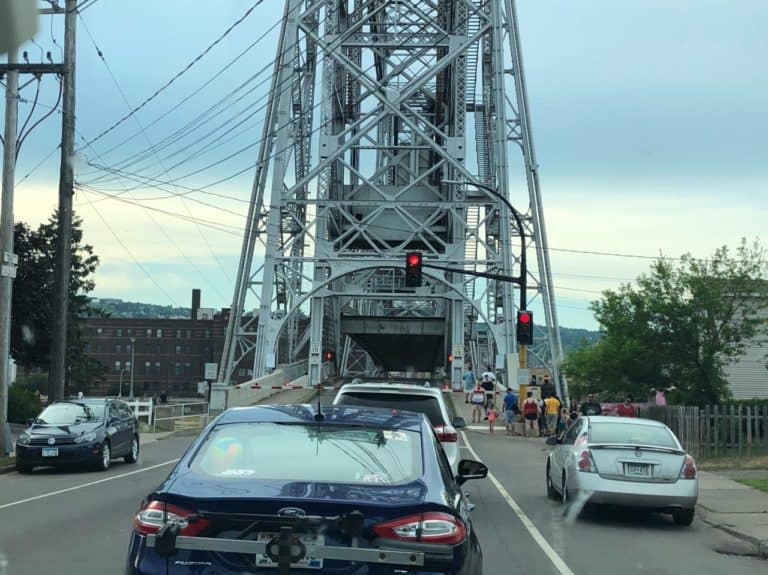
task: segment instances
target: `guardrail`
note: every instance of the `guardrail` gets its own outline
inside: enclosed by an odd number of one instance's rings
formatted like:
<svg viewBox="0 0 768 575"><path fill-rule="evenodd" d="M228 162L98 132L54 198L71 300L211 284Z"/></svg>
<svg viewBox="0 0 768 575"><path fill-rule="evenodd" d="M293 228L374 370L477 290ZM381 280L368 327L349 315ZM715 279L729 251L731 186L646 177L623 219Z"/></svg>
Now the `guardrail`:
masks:
<svg viewBox="0 0 768 575"><path fill-rule="evenodd" d="M153 434L161 432L197 431L203 428L210 421L209 402L189 402L187 403L174 403L162 404L155 406L154 410L152 428Z"/></svg>
<svg viewBox="0 0 768 575"><path fill-rule="evenodd" d="M153 407L153 400L144 400L146 401L136 400L123 400L132 410L137 419L146 418L148 425L152 426L154 418L153 415L154 412Z"/></svg>

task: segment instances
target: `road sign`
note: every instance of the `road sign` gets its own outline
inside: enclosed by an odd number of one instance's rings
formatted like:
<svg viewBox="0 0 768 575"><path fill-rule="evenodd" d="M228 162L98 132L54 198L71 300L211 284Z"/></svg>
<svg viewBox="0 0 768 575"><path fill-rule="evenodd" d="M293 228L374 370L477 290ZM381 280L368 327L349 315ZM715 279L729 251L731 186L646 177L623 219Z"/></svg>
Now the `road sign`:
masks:
<svg viewBox="0 0 768 575"><path fill-rule="evenodd" d="M311 347L310 354L313 355L320 355L321 353L321 344L319 343L311 343Z"/></svg>
<svg viewBox="0 0 768 575"><path fill-rule="evenodd" d="M204 378L207 380L217 380L217 373L218 363L204 363Z"/></svg>
<svg viewBox="0 0 768 575"><path fill-rule="evenodd" d="M464 346L462 345L455 345L453 351L453 355L455 358L458 357L463 357L464 353Z"/></svg>

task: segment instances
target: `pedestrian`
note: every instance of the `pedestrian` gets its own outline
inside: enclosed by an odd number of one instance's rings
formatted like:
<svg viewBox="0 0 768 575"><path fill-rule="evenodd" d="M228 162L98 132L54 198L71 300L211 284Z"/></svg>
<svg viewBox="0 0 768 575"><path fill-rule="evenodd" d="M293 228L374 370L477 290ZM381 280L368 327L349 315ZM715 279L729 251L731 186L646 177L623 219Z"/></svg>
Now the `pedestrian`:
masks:
<svg viewBox="0 0 768 575"><path fill-rule="evenodd" d="M560 412L560 401L554 395L550 395L545 401L546 420L547 430L549 434L554 435L557 430L558 417Z"/></svg>
<svg viewBox="0 0 768 575"><path fill-rule="evenodd" d="M482 379L486 379L487 378L491 381L495 383L496 381L496 376L494 372L492 371L490 366L486 366L486 371L482 373Z"/></svg>
<svg viewBox="0 0 768 575"><path fill-rule="evenodd" d="M533 392L528 390L526 399L523 404L523 414L525 421L524 435L527 436L532 435L537 438L539 434L538 420L540 411L537 400L533 396Z"/></svg>
<svg viewBox="0 0 768 575"><path fill-rule="evenodd" d="M490 435L494 435L494 431L495 421L497 417L497 412L495 408L495 405L491 404L490 408L488 409L489 433Z"/></svg>
<svg viewBox="0 0 768 575"><path fill-rule="evenodd" d="M624 398L624 402L617 407L617 416L622 417L636 417L636 411L632 403L632 396L628 396Z"/></svg>
<svg viewBox="0 0 768 575"><path fill-rule="evenodd" d="M482 410L485 400L485 396L484 389L477 382L471 394L471 403L473 407L472 416L472 423L479 423L482 418Z"/></svg>
<svg viewBox="0 0 768 575"><path fill-rule="evenodd" d="M503 399L503 408L505 420L505 426L507 435L514 435L514 424L516 423L518 410L518 397L509 386Z"/></svg>
<svg viewBox="0 0 768 575"><path fill-rule="evenodd" d="M463 375L464 388L465 394L465 403L470 403L470 398L473 389L475 385L475 376L470 365L467 369Z"/></svg>
<svg viewBox="0 0 768 575"><path fill-rule="evenodd" d="M545 403L543 398L538 398L537 402L539 409L538 416L538 423L539 427L540 435L546 435L548 431L547 428L547 422L545 413L546 407Z"/></svg>
<svg viewBox="0 0 768 575"><path fill-rule="evenodd" d="M582 403L579 409L579 416L591 416L602 415L602 407L600 403L596 401L592 393L587 393L586 401Z"/></svg>
<svg viewBox="0 0 768 575"><path fill-rule="evenodd" d="M569 412L567 408L561 408L560 417L557 428L557 435L559 436L565 432L569 424Z"/></svg>
<svg viewBox="0 0 768 575"><path fill-rule="evenodd" d="M82 391L78 391L78 400L82 400L84 397L84 393Z"/></svg>
<svg viewBox="0 0 768 575"><path fill-rule="evenodd" d="M487 420L488 418L488 410L490 406L494 404L495 390L495 382L489 377L487 372L483 374L483 380L481 384L485 394L485 402L484 406L485 410L485 415L484 419Z"/></svg>

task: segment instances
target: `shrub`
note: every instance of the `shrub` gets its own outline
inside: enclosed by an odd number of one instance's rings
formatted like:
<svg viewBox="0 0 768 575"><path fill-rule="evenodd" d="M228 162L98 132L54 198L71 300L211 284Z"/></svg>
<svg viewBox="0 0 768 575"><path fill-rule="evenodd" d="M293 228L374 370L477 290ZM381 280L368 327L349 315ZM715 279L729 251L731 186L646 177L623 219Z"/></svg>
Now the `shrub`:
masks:
<svg viewBox="0 0 768 575"><path fill-rule="evenodd" d="M22 384L16 383L9 388L8 401L8 421L12 423L24 424L30 418L37 416L41 410L41 404L40 399L34 390Z"/></svg>

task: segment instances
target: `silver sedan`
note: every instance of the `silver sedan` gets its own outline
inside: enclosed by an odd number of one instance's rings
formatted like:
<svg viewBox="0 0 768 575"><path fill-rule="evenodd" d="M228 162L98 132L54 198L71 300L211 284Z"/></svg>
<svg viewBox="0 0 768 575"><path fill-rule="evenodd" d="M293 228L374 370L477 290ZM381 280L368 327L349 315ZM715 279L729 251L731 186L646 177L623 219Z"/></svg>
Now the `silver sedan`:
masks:
<svg viewBox="0 0 768 575"><path fill-rule="evenodd" d="M549 497L577 504L609 504L644 508L672 514L675 524L688 526L692 523L698 495L698 481L695 461L683 448L674 433L663 423L647 419L603 416L587 416L579 418L561 437L550 437L546 443L554 447L548 455L546 470L546 484Z"/></svg>

